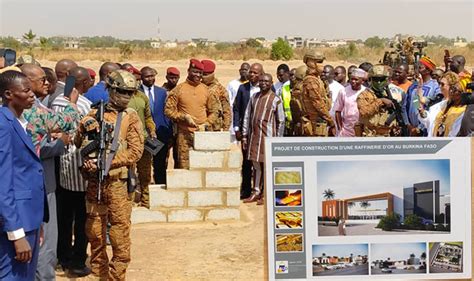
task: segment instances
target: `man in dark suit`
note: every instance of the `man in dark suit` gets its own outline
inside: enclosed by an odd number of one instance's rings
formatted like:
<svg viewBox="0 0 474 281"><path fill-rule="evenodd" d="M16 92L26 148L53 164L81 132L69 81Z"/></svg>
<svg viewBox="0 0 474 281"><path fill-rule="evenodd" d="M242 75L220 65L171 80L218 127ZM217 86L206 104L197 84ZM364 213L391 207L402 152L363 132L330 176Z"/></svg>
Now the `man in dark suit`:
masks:
<svg viewBox="0 0 474 281"><path fill-rule="evenodd" d="M168 146L171 142L173 130L172 127L172 123L164 114L165 101L167 96L167 93L165 89L154 85L157 73L155 69L148 67L141 68L141 74L142 84L139 88L148 96L150 103L152 117L156 127L156 135L159 141L163 142L164 144L163 148L153 157L154 177L155 184L166 184L166 170L168 161Z"/></svg>
<svg viewBox="0 0 474 281"><path fill-rule="evenodd" d="M248 82L241 85L238 90L233 105L233 124L236 138L239 142L242 138L242 130L244 117L246 108L251 96L260 91L258 84L259 77L263 72L263 66L257 62L251 65L249 72ZM242 200L250 197L252 189L251 183L252 173L252 162L247 159L247 151L242 147L243 158L242 169L242 175L241 192L240 196Z"/></svg>
<svg viewBox="0 0 474 281"><path fill-rule="evenodd" d="M0 171L2 177L0 184L0 280L33 280L37 264L40 241L42 237L41 224L46 217L45 208L45 197L43 169L39 158L35 151L31 139L26 133L26 121L22 116L23 110L33 107L35 99L29 80L24 74L16 71L8 71L0 75L0 94L5 102L0 109Z"/></svg>

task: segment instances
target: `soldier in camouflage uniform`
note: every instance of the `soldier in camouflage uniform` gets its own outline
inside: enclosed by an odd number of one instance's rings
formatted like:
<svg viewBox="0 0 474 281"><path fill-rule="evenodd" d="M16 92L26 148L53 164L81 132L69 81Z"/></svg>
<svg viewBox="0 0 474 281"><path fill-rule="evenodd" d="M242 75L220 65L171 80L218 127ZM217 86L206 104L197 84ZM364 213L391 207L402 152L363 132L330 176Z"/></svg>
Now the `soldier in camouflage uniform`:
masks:
<svg viewBox="0 0 474 281"><path fill-rule="evenodd" d="M214 95L210 93L208 87L201 82L204 66L199 60L191 59L188 71L188 76L185 82L181 83L172 90L168 95L165 106L165 115L177 124L178 168L185 169L189 169L189 150L193 147L194 133L196 131L212 130L212 126L215 124L218 117L219 103Z"/></svg>
<svg viewBox="0 0 474 281"><path fill-rule="evenodd" d="M225 87L221 84L219 82L215 76L214 72L216 67L214 62L210 60L202 60L201 63L203 64L204 68L203 72L202 83L208 86L210 94L216 97L220 104L218 114L218 118L212 128L213 131L228 131L230 127L231 115L231 111L228 93Z"/></svg>
<svg viewBox="0 0 474 281"><path fill-rule="evenodd" d="M305 119L302 125L305 136L328 136L328 132L335 136L335 124L329 112L331 105L331 100L323 82L320 78L321 71L318 67L318 63L322 63L325 57L320 53L314 51L310 51L304 55L303 60L307 67L306 75L303 81L302 102L305 113L303 119Z"/></svg>
<svg viewBox="0 0 474 281"><path fill-rule="evenodd" d="M290 106L292 118L292 122L291 126L293 130L293 136L303 136L302 127L302 122L301 118L304 117L304 110L302 106L302 100L301 98L303 90L303 80L306 74L307 69L306 64L295 69L294 80L290 85L291 87L291 97Z"/></svg>
<svg viewBox="0 0 474 281"><path fill-rule="evenodd" d="M122 120L120 126L117 151L111 163L110 169L102 186L101 192L102 196L99 202L97 196L98 190L96 158L92 155L86 156L82 169L84 178L88 180L86 199L87 216L86 227L86 233L91 245L91 268L93 274L103 280L125 280L127 267L130 261L130 238L131 202L129 198L127 187L128 170L139 160L143 152L144 144L144 138L142 124L136 111L127 107L131 97L137 90L138 83L132 74L123 70L117 70L110 73L106 80L106 85L110 98L104 114L104 121L115 128L118 115L122 113ZM93 109L87 116L82 119L74 141L77 147L84 147L88 142L87 137L90 132L96 132L99 127L96 117L97 110ZM107 255L106 246L106 222L110 222L110 238L113 256L110 262ZM111 148L112 141L107 144L107 158Z"/></svg>
<svg viewBox="0 0 474 281"><path fill-rule="evenodd" d="M359 123L356 127L356 136L363 136L367 137L378 136L397 136L401 135L401 128L396 119L390 121L389 118L394 112L395 108L394 101L401 105L406 93L401 88L389 83L390 72L388 66L379 64L372 67L369 73L370 88L359 95L357 99L357 104L359 111ZM404 122L407 121L406 112L403 111L399 114L402 114ZM390 99L388 91L392 97Z"/></svg>

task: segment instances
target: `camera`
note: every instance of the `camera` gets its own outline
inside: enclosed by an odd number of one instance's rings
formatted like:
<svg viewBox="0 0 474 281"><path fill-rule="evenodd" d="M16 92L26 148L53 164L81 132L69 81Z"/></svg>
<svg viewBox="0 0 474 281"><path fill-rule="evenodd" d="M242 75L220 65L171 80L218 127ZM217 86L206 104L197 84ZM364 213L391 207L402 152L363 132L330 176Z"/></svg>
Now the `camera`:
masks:
<svg viewBox="0 0 474 281"><path fill-rule="evenodd" d="M471 82L466 84L466 89L469 90L474 91L474 82Z"/></svg>
<svg viewBox="0 0 474 281"><path fill-rule="evenodd" d="M16 51L12 49L4 48L0 48L0 57L3 57L5 60L4 67L10 66L15 64L16 62Z"/></svg>

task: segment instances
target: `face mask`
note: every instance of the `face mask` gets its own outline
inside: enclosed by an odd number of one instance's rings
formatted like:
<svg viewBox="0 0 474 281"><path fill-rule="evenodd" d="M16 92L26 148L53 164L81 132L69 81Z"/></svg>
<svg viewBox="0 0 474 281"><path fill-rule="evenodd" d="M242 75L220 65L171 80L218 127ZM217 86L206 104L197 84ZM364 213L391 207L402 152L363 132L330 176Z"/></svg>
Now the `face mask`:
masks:
<svg viewBox="0 0 474 281"><path fill-rule="evenodd" d="M131 96L126 94L122 94L115 91L113 91L110 93L109 102L113 107L114 108L119 111L122 111L127 108L129 102L131 98Z"/></svg>
<svg viewBox="0 0 474 281"><path fill-rule="evenodd" d="M202 83L207 84L205 85L209 85L214 81L215 77L214 73L207 75L203 75L202 78Z"/></svg>
<svg viewBox="0 0 474 281"><path fill-rule="evenodd" d="M381 81L372 81L371 83L371 87L374 91L379 92L383 92L387 86L388 84L388 80L385 80Z"/></svg>

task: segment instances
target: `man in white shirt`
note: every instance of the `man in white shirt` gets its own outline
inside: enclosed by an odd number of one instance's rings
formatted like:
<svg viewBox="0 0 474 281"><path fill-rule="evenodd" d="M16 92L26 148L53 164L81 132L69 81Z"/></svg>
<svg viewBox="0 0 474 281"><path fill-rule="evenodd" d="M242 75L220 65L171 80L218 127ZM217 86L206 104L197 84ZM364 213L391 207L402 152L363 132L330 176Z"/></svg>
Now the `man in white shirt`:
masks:
<svg viewBox="0 0 474 281"><path fill-rule="evenodd" d="M233 80L228 83L227 88L226 88L229 95L230 109L232 115L232 110L233 104L239 88L243 83L247 82L250 67L250 63L245 62L243 63L242 63L239 70L240 78L238 79ZM237 141L235 135L234 126L231 125L230 128L231 138L231 142L236 143L237 143Z"/></svg>
<svg viewBox="0 0 474 281"><path fill-rule="evenodd" d="M338 82L334 80L335 76L335 72L333 67L330 65L325 65L322 72L321 77L322 80L328 83L329 89L329 94L331 98L331 107L330 114L334 119L335 117L334 105L337 99L338 94L342 91L344 90L344 86L343 86Z"/></svg>
<svg viewBox="0 0 474 281"><path fill-rule="evenodd" d="M274 89L276 95L281 98L282 90L283 86L285 85L289 85L290 74L290 70L288 65L286 64L280 64L277 68L277 75L278 82L277 82L273 85Z"/></svg>

